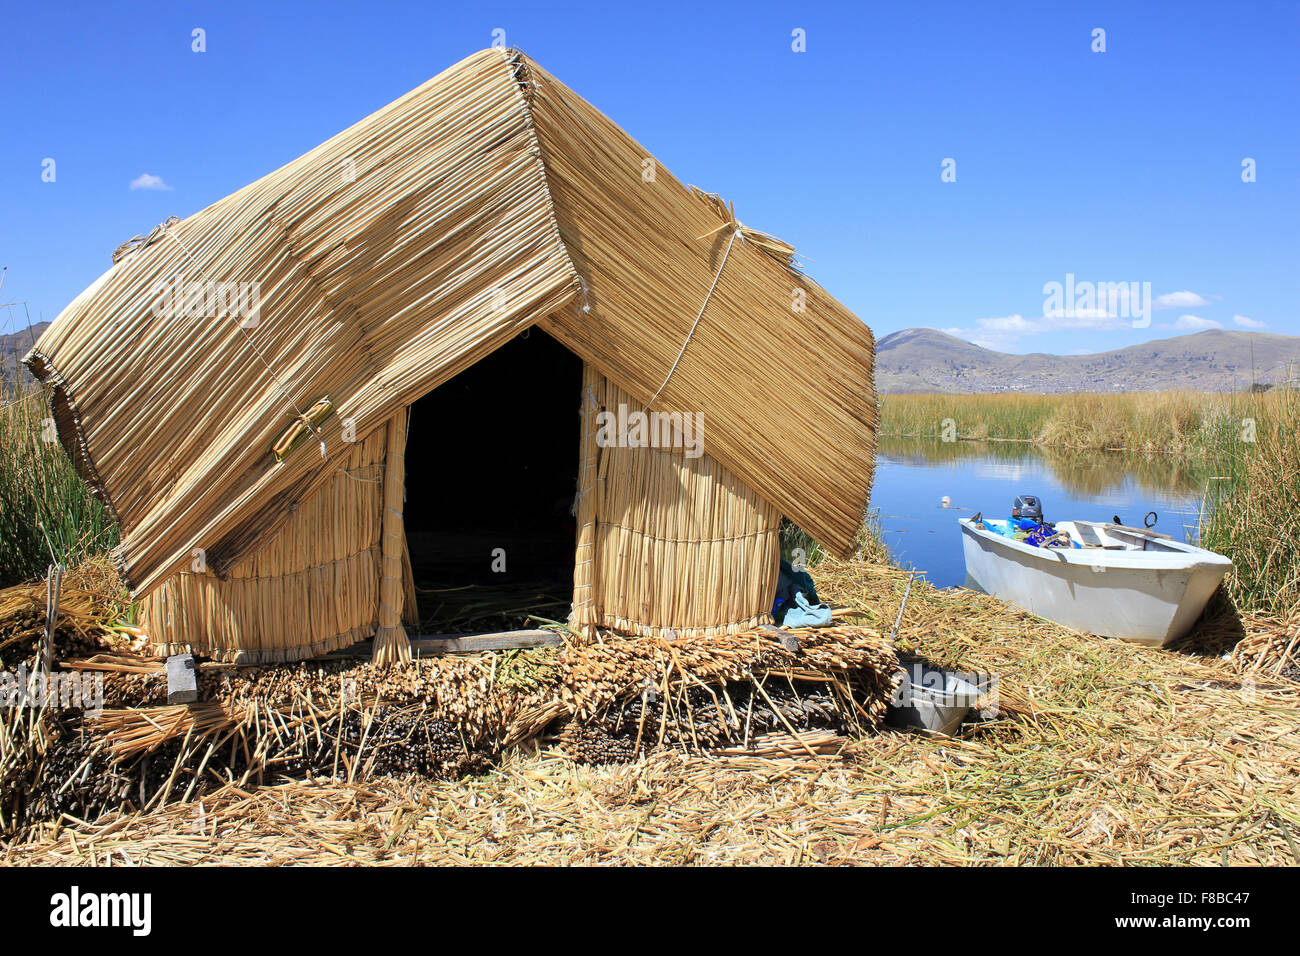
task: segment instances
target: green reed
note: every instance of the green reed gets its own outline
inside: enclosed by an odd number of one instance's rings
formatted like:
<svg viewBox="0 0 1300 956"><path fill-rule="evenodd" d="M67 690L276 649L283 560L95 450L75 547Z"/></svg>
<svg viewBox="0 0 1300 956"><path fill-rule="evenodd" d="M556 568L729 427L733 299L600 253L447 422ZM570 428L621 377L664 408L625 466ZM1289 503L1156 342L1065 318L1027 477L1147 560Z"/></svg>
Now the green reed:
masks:
<svg viewBox="0 0 1300 956"><path fill-rule="evenodd" d="M105 553L117 542L117 528L104 505L90 494L55 435L47 401L39 388L20 386L0 380L0 587L43 576L53 560L72 566L89 556Z"/></svg>
<svg viewBox="0 0 1300 956"><path fill-rule="evenodd" d="M1209 478L1199 533L1201 545L1231 557L1235 565L1225 584L1239 610L1285 618L1300 613L1300 392L1289 385L1262 396L1253 396L1241 410L1241 419L1215 454L1216 472Z"/></svg>

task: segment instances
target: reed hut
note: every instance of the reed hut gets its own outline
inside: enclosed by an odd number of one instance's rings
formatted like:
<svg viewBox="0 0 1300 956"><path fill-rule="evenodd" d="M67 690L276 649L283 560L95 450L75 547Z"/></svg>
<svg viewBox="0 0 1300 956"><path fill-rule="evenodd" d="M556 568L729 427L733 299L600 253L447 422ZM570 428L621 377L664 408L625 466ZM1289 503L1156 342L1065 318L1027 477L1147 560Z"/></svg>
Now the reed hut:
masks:
<svg viewBox="0 0 1300 956"><path fill-rule="evenodd" d="M853 550L870 493L876 434L872 333L795 265L790 246L743 226L722 200L682 184L618 126L520 52L494 48L473 55L296 160L182 221L171 220L119 247L109 270L60 314L24 361L49 390L58 434L80 473L121 524L114 564L133 596L143 601L149 634L164 652L188 648L224 660L289 662L374 637L379 658L401 657L421 589L436 595L457 566L511 578L517 566L559 567L572 583L571 626L655 637L717 634L768 622L778 570L782 515L838 554ZM511 551L476 533L529 534ZM421 625L438 629L436 606Z"/></svg>

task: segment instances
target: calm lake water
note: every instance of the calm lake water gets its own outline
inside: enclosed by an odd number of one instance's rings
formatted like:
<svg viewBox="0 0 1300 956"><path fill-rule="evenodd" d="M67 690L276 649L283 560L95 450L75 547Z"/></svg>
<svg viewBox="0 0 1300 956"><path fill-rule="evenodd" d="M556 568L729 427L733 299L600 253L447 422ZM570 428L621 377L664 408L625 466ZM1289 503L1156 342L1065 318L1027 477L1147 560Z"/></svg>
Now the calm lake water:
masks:
<svg viewBox="0 0 1300 956"><path fill-rule="evenodd" d="M1111 453L1080 452L1009 443L966 442L944 443L929 440L881 438L871 506L880 516L884 539L897 562L921 570L937 588L962 584L966 579L958 519L982 511L986 517L1008 517L1013 500L1019 493L1039 496L1047 521L1075 519L1109 521L1118 514L1126 524L1142 526L1145 513L1156 510L1159 520L1153 529L1185 541L1193 535L1209 471L1172 456L1152 458ZM944 495L952 501L950 509L941 507Z"/></svg>

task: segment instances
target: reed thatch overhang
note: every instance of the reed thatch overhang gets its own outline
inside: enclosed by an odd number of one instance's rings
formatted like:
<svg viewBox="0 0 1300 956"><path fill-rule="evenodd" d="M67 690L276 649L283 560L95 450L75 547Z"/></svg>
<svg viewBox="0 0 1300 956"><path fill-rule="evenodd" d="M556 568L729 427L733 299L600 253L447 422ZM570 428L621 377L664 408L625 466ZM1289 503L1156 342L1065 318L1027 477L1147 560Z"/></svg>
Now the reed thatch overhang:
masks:
<svg viewBox="0 0 1300 956"><path fill-rule="evenodd" d="M679 182L612 121L516 50L478 52L293 162L181 221L168 223L120 250L111 269L64 310L24 360L51 387L57 430L80 472L121 522L117 569L135 595L147 594L201 550L209 568L220 575L274 534L306 494L335 475L359 438L385 426L393 415L535 323L649 409L703 414L705 450L761 496L836 553L851 549L870 495L876 431L872 334L863 323L790 263L790 247L736 224L726 205ZM312 418L307 440L280 457L270 451L303 417ZM184 297L187 282L225 283L221 297ZM256 291L257 315L227 308L240 289ZM332 415L312 416L327 398Z"/></svg>

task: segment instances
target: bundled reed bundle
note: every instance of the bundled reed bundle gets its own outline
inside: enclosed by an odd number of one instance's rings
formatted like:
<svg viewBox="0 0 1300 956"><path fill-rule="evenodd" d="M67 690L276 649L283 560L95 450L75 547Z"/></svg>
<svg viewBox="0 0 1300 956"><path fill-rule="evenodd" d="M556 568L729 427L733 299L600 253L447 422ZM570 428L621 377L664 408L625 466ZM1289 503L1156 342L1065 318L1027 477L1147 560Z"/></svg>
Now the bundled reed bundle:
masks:
<svg viewBox="0 0 1300 956"><path fill-rule="evenodd" d="M596 518L598 498L604 496L598 485L600 450L597 444L598 418L605 406L605 378L589 363L584 363L582 395L580 410L581 424L579 462L575 513L576 523L576 538L573 601L569 624L573 633L587 639L594 637L602 620L595 593L600 571L597 565Z"/></svg>
<svg viewBox="0 0 1300 956"><path fill-rule="evenodd" d="M825 730L814 730L794 734L780 733L765 734L758 737L748 746L724 748L716 751L718 756L771 758L784 757L803 757L810 752L818 758L834 758L840 756L849 742L847 738Z"/></svg>
<svg viewBox="0 0 1300 956"><path fill-rule="evenodd" d="M799 652L790 652L763 629L671 641L602 633L598 642L566 645L555 679L512 705L502 739L507 746L536 735L555 719L570 719L578 725L606 722L612 713L655 701L651 738L657 745L667 740L700 748L692 695L703 688L752 685L777 725L782 721L766 687L769 677L781 682L818 681L831 696L838 725L864 732L879 727L897 680L898 659L889 643L873 628L839 626L799 631ZM716 732L718 739L730 740L735 727L732 704ZM722 714L719 696L706 689L718 715ZM669 738L669 725L680 729Z"/></svg>
<svg viewBox="0 0 1300 956"><path fill-rule="evenodd" d="M100 739L92 740L78 733L74 721L56 708L0 707L0 836L9 836L36 821L57 819L61 813L69 813L84 818L118 806L128 784L110 772Z"/></svg>
<svg viewBox="0 0 1300 956"><path fill-rule="evenodd" d="M94 652L102 639L116 639L121 632L113 624L120 610L114 600L98 588L73 585L64 585L60 593L58 616L58 652L65 656L75 656L82 652ZM33 652L45 629L47 613L47 589L44 583L28 585L18 585L0 591L0 662L11 662L24 659Z"/></svg>
<svg viewBox="0 0 1300 956"><path fill-rule="evenodd" d="M1284 678L1300 683L1300 615L1287 621L1259 616L1249 616L1246 620L1246 634L1233 648L1232 659L1242 673L1251 678Z"/></svg>
<svg viewBox="0 0 1300 956"><path fill-rule="evenodd" d="M821 758L832 740L842 747L846 740L841 734L853 725L852 710L845 711L832 683L757 679L751 682L690 686L668 696L645 694L621 701L590 721L566 723L556 739L562 751L586 763L624 762L666 747L694 753L715 753L733 756L773 756L777 740L797 747L799 757Z"/></svg>
<svg viewBox="0 0 1300 956"><path fill-rule="evenodd" d="M446 779L487 771L507 748L554 730L561 749L585 760L618 761L664 747L703 752L719 749L770 756L772 734L794 741L812 732L861 733L880 725L898 661L873 628L837 628L805 633L798 655L759 632L668 642L603 633L599 642L486 656L418 660L401 669L343 660L257 667L201 666L198 705L167 705L165 675L156 667L104 666L106 709L83 720L50 714L33 724L27 710L7 722L0 748L0 782L23 798L4 810L6 828L30 825L69 812L84 820L106 811L146 810L202 795L225 783L242 788L307 777L357 781L403 773ZM824 757L830 737L813 735L803 755Z"/></svg>

